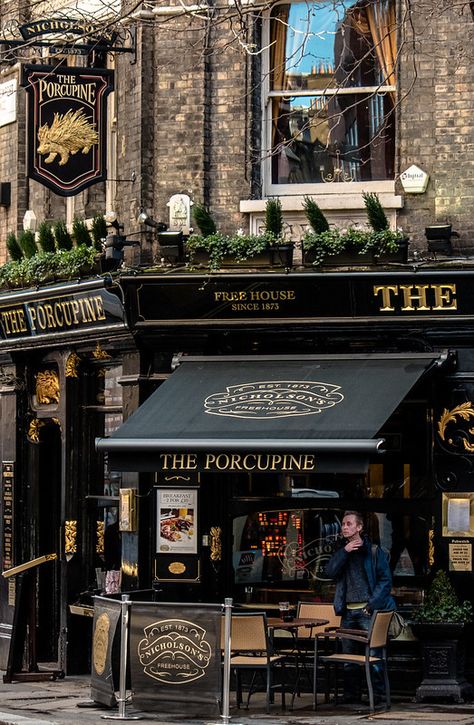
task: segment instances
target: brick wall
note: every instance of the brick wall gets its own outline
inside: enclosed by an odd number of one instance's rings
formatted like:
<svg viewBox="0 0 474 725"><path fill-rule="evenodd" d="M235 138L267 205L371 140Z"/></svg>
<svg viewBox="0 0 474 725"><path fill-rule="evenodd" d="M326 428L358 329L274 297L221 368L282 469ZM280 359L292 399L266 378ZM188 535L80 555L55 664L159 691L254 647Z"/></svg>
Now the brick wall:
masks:
<svg viewBox="0 0 474 725"><path fill-rule="evenodd" d="M425 195L405 195L405 207L400 216L401 223L417 246L425 247L424 227L429 224L449 222L461 235L460 241L454 240L452 245L461 251L474 246L474 86L470 56L474 35L474 22L469 8L453 7L453 3L440 3L419 0L413 3L413 29L407 20L401 30L405 40L400 67L400 94L407 97L401 100L399 112L399 171L415 163L431 176L429 186ZM413 55L413 41L416 49Z"/></svg>

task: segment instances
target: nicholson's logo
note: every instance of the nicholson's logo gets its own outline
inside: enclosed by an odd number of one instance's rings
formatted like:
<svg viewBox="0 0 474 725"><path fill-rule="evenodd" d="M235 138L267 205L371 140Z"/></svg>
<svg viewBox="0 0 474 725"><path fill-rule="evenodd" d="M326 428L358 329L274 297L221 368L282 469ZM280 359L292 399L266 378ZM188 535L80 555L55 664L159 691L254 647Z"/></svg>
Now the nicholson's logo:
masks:
<svg viewBox="0 0 474 725"><path fill-rule="evenodd" d="M191 682L202 678L205 674L211 658L211 647L206 638L207 632L201 627L190 621L175 619L159 620L143 629L145 637L138 643L138 657L144 673L150 677L160 682L171 685Z"/></svg>
<svg viewBox="0 0 474 725"><path fill-rule="evenodd" d="M328 383L305 381L264 381L228 386L225 392L212 394L204 400L205 413L231 417L259 419L279 418L317 414L340 403L344 398L339 386Z"/></svg>
<svg viewBox="0 0 474 725"><path fill-rule="evenodd" d="M110 620L107 613L103 613L98 618L95 627L93 638L93 648L92 659L94 668L97 674L100 676L104 673L107 659L107 655L109 640Z"/></svg>

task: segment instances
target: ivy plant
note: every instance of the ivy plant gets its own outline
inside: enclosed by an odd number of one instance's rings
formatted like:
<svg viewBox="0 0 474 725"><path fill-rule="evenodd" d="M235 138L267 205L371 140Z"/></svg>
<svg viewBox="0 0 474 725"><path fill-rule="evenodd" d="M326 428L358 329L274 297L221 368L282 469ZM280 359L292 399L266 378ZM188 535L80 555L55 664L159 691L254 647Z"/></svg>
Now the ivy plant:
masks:
<svg viewBox="0 0 474 725"><path fill-rule="evenodd" d="M11 260L0 267L0 287L25 287L55 281L74 279L93 273L97 260L97 251L93 248L82 245L69 250L59 250L55 252L40 252L29 258L23 258L19 260Z"/></svg>
<svg viewBox="0 0 474 725"><path fill-rule="evenodd" d="M187 240L186 245L191 266L195 263L196 255L199 251L203 251L209 256L209 269L214 270L221 268L224 257L231 257L236 264L243 262L265 251L270 247L280 242L273 234L253 235L238 234L232 235L224 235L220 233L207 236L193 235Z"/></svg>
<svg viewBox="0 0 474 725"><path fill-rule="evenodd" d="M370 252L376 258L384 254L396 253L400 243L404 238L403 232L388 229L377 231L352 228L345 230L331 228L321 233L308 232L303 236L302 245L304 252L311 251L314 258L313 265L319 265L328 257L343 253L362 255Z"/></svg>

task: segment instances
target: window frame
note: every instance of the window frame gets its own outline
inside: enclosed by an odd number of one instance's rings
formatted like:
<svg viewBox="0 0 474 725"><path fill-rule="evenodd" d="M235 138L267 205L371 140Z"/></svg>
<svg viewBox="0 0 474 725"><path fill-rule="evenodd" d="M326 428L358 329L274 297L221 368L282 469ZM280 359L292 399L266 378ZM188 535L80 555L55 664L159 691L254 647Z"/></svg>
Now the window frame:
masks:
<svg viewBox="0 0 474 725"><path fill-rule="evenodd" d="M278 5L284 5L300 3L308 4L307 0L281 0L276 3L265 13L262 34L264 52L262 60L262 93L261 98L262 136L262 153L263 189L266 196L320 195L337 192L339 194L355 194L364 191L377 191L382 184L392 183L394 188L395 179L389 178L369 181L337 182L332 183L316 182L284 184L272 183L272 99L291 96L291 98L342 95L364 95L376 93L397 93L397 85L354 86L341 88L327 88L315 93L314 89L302 91L271 90L270 37L270 30L272 13ZM318 5L320 0L313 0L311 5Z"/></svg>

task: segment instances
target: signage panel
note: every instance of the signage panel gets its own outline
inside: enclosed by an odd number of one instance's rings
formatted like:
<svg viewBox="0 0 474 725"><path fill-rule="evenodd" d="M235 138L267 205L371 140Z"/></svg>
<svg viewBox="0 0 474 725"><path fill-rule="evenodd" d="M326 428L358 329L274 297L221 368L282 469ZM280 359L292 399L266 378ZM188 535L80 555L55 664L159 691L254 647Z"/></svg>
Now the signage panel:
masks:
<svg viewBox="0 0 474 725"><path fill-rule="evenodd" d="M60 196L74 196L89 186L106 179L106 97L113 89L113 72L108 70L94 70L82 68L68 68L48 66L24 65L22 83L28 95L28 176L46 186Z"/></svg>
<svg viewBox="0 0 474 725"><path fill-rule="evenodd" d="M123 320L123 308L117 296L103 289L97 289L80 293L65 295L58 294L42 298L15 303L13 294L9 304L0 305L0 334L2 339L9 340L68 332L75 329L92 328Z"/></svg>
<svg viewBox="0 0 474 725"><path fill-rule="evenodd" d="M474 319L474 287L468 274L452 272L417 273L390 273L326 274L274 275L221 275L213 279L177 277L164 279L123 280L124 285L136 286L136 297L131 300L132 315L131 323L143 328L152 323L158 325L188 325L194 321L211 326L221 321L231 324L241 322L267 324L280 320L318 321L327 322L338 320L356 322L358 318L383 321L429 320L435 317L455 318L461 316ZM129 287L129 296L134 294Z"/></svg>

